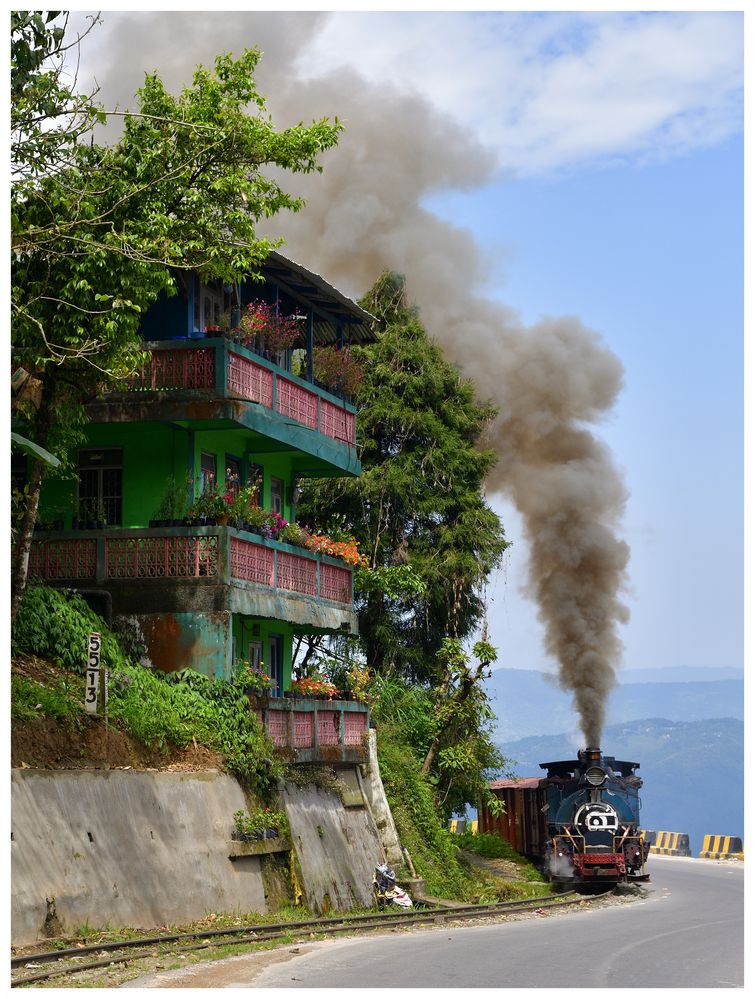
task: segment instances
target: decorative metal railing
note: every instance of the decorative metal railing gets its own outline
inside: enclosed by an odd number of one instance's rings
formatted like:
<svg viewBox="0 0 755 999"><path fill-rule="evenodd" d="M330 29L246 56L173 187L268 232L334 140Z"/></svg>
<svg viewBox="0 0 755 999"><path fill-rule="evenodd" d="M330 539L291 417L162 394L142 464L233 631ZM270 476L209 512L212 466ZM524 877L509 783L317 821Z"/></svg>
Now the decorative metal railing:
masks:
<svg viewBox="0 0 755 999"><path fill-rule="evenodd" d="M356 441L356 422L353 407L338 402L322 390L298 379L243 346L221 340L201 347L170 345L148 347L149 357L138 373L126 381L125 388L129 392L198 390L226 390L233 395L260 405L338 441L353 447Z"/></svg>
<svg viewBox="0 0 755 999"><path fill-rule="evenodd" d="M369 727L369 713L367 705L355 701L331 700L324 701L299 697L289 699L288 694L285 698L274 697L257 700L256 714L276 748L288 751L299 761L344 761L353 762L365 760L368 756L366 737Z"/></svg>
<svg viewBox="0 0 755 999"><path fill-rule="evenodd" d="M287 546L227 527L203 528L141 529L109 529L81 537L80 532L64 532L35 539L32 544L29 567L30 577L42 581L95 580L99 582L136 580L195 579L221 583L240 582L351 607L353 600L353 570L309 552L296 553Z"/></svg>
<svg viewBox="0 0 755 999"><path fill-rule="evenodd" d="M218 537L194 536L189 534L182 536L105 538L105 578L110 579L146 579L206 577L216 577L218 573Z"/></svg>
<svg viewBox="0 0 755 999"><path fill-rule="evenodd" d="M215 350L211 347L197 348L151 350L149 360L145 363L137 374L128 379L127 386L130 391L165 391L191 389L212 388L216 383L216 371Z"/></svg>

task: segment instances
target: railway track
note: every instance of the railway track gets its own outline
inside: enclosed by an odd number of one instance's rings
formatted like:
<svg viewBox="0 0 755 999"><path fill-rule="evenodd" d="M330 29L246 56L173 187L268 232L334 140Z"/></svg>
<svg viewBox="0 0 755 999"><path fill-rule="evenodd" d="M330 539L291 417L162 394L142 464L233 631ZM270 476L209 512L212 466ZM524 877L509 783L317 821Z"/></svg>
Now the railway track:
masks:
<svg viewBox="0 0 755 999"><path fill-rule="evenodd" d="M576 892L561 895L540 897L524 901L504 902L485 905L469 905L396 912L322 918L288 923L251 925L247 927L145 937L122 942L64 949L11 958L11 987L30 985L55 978L158 956L164 958L176 954L222 946L247 946L289 939L292 933L322 936L411 927L426 924L441 924L447 921L488 918L538 910L545 911L578 903L583 899ZM83 961L89 954L97 956L97 960ZM50 967L38 971L43 964ZM33 967L34 973L24 974Z"/></svg>

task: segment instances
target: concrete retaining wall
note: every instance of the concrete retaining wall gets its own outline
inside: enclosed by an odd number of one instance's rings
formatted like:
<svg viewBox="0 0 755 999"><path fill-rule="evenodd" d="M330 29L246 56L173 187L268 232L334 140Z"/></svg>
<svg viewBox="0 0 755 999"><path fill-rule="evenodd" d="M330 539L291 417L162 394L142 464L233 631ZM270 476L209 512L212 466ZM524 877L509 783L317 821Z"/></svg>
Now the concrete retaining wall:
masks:
<svg viewBox="0 0 755 999"><path fill-rule="evenodd" d="M344 911L357 905L368 906L372 904L372 880L375 865L381 862L381 842L371 814L360 797L359 803L344 808L338 793L312 785L301 787L289 783L284 788L283 795L293 843L302 873L302 887L307 905L313 912L324 913L333 910Z"/></svg>
<svg viewBox="0 0 755 999"><path fill-rule="evenodd" d="M185 773L150 771L50 771L22 769L12 771L11 794L12 818L12 944L24 944L51 935L70 935L78 926L150 928L192 922L211 912L267 912L260 855L249 855L230 840L235 812L248 806L242 789L233 778L214 771ZM343 795L314 786L285 785L281 791L302 876L301 890L309 907L316 913L370 904L374 866L386 858L394 867L401 863L401 848L381 781L372 730L368 765L341 769Z"/></svg>
<svg viewBox="0 0 755 999"><path fill-rule="evenodd" d="M12 894L11 943L26 943L54 933L70 933L80 925L153 928L198 919L211 912L267 912L259 857L228 858L234 811L247 807L243 793L236 780L214 771L199 773L112 771L61 771L13 770L11 785L12 835L11 850Z"/></svg>

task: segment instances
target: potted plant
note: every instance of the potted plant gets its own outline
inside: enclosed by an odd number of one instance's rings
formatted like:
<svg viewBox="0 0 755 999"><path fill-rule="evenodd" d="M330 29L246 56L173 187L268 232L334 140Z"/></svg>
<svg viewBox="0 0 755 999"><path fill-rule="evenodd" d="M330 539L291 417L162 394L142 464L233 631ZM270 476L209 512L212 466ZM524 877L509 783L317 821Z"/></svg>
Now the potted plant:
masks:
<svg viewBox="0 0 755 999"><path fill-rule="evenodd" d="M239 330L244 344L274 360L278 354L290 350L301 337L302 332L299 319L293 316L283 316L278 313L275 306L260 300L254 300L246 305L242 311L239 323Z"/></svg>
<svg viewBox="0 0 755 999"><path fill-rule="evenodd" d="M354 356L348 346L342 348L326 346L314 348L312 357L314 374L317 381L322 385L336 394L345 395L351 397L356 393L363 379L363 371L361 365Z"/></svg>
<svg viewBox="0 0 755 999"><path fill-rule="evenodd" d="M243 842L288 835L288 821L285 812L273 810L267 807L251 813L240 810L234 813L234 828L232 834L232 839Z"/></svg>
<svg viewBox="0 0 755 999"><path fill-rule="evenodd" d="M245 516L245 526L247 530L253 533L262 534L263 529L267 523L267 513L259 507L250 506L247 510Z"/></svg>
<svg viewBox="0 0 755 999"><path fill-rule="evenodd" d="M150 522L150 526L160 527L171 526L181 526L186 508L187 488L185 484L176 482L175 477L171 475L166 480L165 492L160 504L155 513L155 520Z"/></svg>
<svg viewBox="0 0 755 999"><path fill-rule="evenodd" d="M292 691L303 696L324 699L331 699L338 695L338 691L334 683L331 682L321 675L308 676L292 681L291 687Z"/></svg>
<svg viewBox="0 0 755 999"><path fill-rule="evenodd" d="M266 511L264 515L265 519L261 532L262 536L272 540L278 540L279 534L281 530L288 526L288 523L279 513L271 511Z"/></svg>
<svg viewBox="0 0 755 999"><path fill-rule="evenodd" d="M218 515L223 513L226 508L225 501L218 491L216 486L212 485L204 489L191 505L190 516L198 520L199 524L216 524Z"/></svg>
<svg viewBox="0 0 755 999"><path fill-rule="evenodd" d="M289 523L278 532L278 540L284 543L301 547L306 547L307 540L309 539L310 533L307 529L297 524Z"/></svg>

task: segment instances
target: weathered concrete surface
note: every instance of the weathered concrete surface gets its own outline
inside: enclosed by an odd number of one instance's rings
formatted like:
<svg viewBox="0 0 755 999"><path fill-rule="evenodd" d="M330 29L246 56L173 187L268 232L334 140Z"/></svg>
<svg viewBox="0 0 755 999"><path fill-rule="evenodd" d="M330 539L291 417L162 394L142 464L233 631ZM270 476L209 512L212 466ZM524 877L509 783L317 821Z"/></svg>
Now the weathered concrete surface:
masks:
<svg viewBox="0 0 755 999"><path fill-rule="evenodd" d="M212 912L267 912L259 857L228 858L234 811L247 807L243 792L236 781L215 771L196 773L113 771L59 771L13 770L11 786L12 828L12 901L11 934L14 945L31 942L45 936L47 915L53 910L59 922L56 932L70 932L78 926L149 927L192 921Z"/></svg>
<svg viewBox="0 0 755 999"><path fill-rule="evenodd" d="M374 820L385 854L385 861L394 868L399 866L403 860L402 852L397 830L386 797L380 774L377 753L376 732L372 728L368 734L368 746L369 754L367 766L359 769L363 791Z"/></svg>
<svg viewBox="0 0 755 999"><path fill-rule="evenodd" d="M372 905L372 880L375 865L380 862L381 852L380 840L370 812L365 806L344 807L338 794L312 785L302 787L289 783L282 789L293 842L302 872L302 886L308 907L319 914L334 910L343 911L357 905Z"/></svg>

